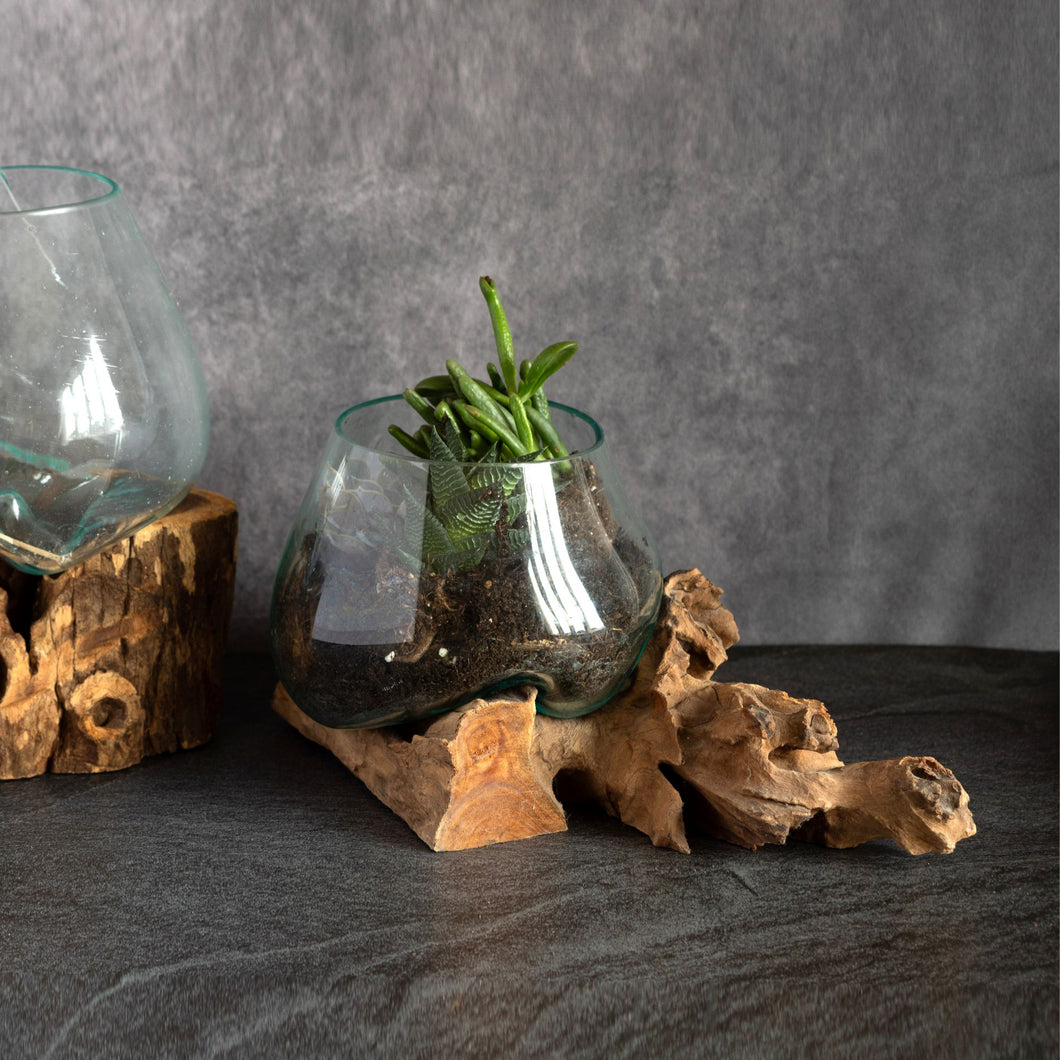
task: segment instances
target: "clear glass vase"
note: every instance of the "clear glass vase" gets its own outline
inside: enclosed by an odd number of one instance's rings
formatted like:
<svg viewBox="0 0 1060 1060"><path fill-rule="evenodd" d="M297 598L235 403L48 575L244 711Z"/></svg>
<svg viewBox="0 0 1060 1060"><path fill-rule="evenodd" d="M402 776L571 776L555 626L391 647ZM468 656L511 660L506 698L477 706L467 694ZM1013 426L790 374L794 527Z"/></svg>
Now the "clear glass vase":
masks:
<svg viewBox="0 0 1060 1060"><path fill-rule="evenodd" d="M353 407L340 416L294 523L276 576L270 620L274 658L285 689L306 714L328 727L370 727L419 719L503 688L530 683L538 688L538 710L554 716L577 716L600 707L625 685L655 624L662 592L657 554L642 524L635 518L615 476L602 430L588 415L552 403L552 422L572 453L568 459L506 464L465 464L419 459L396 447L387 431L389 423L404 426L408 406L396 395Z"/></svg>
<svg viewBox="0 0 1060 1060"><path fill-rule="evenodd" d="M105 176L61 167L19 166L0 168L0 557L32 574L51 574L78 564L173 508L186 494L204 459L208 435L208 407L203 377L184 324L117 185Z"/></svg>

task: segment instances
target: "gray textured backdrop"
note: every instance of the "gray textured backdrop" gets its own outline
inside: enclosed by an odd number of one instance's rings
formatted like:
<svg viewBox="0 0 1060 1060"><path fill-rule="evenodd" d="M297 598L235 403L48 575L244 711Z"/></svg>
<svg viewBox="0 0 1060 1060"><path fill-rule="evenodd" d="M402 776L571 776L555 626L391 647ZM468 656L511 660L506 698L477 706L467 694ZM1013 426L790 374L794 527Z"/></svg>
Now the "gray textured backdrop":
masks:
<svg viewBox="0 0 1060 1060"><path fill-rule="evenodd" d="M201 484L234 497L242 516L235 645L263 644L270 585L288 526L333 418L346 405L396 390L454 353L480 364L492 345L476 276L491 272L504 295L517 342L527 354L563 336L582 342L561 396L598 417L669 569L696 564L725 589L747 643L891 641L1056 648L1058 628L1057 4L1052 0L760 3L624 0L612 3L187 0L39 0L0 11L0 103L3 163L48 162L95 168L121 181L194 333L210 386L214 435Z"/></svg>

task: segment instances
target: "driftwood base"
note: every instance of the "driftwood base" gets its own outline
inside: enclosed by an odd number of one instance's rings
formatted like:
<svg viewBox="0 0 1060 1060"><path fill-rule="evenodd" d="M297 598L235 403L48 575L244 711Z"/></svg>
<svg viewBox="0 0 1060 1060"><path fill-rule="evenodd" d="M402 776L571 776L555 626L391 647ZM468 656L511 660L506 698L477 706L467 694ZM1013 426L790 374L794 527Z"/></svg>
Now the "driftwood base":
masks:
<svg viewBox="0 0 1060 1060"><path fill-rule="evenodd" d="M328 748L434 850L456 850L565 830L565 814L559 798L595 804L648 835L654 844L687 852L686 823L749 849L794 837L842 848L885 837L911 853L951 852L958 841L976 833L965 792L951 772L932 758L918 757L845 765L837 758L837 730L824 705L754 685L716 683L712 676L739 635L731 614L719 604L721 592L696 570L669 576L659 624L628 691L600 710L583 718L561 720L535 714L533 688L474 703L424 725L367 730L331 730L304 716L280 685L274 696L274 709L306 736Z"/></svg>
<svg viewBox="0 0 1060 1060"><path fill-rule="evenodd" d="M135 764L149 755L198 746L212 737L221 701L221 664L233 597L238 519L234 503L216 494L195 490L175 510L110 549L58 576L31 577L0 561L0 779L31 777L46 772L82 773L115 770Z"/></svg>

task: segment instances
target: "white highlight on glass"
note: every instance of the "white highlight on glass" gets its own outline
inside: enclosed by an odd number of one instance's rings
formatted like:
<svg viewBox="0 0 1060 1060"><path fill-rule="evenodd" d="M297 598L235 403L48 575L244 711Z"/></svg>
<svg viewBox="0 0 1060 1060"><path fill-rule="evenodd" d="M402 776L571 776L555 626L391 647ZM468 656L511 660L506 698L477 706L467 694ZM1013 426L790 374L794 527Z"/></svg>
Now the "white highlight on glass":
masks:
<svg viewBox="0 0 1060 1060"><path fill-rule="evenodd" d="M573 564L564 538L555 491L552 466L547 463L531 463L524 466L524 486L527 496L528 526L531 538L531 553L528 563L528 572L540 612L552 635L581 633L603 628L603 623Z"/></svg>
<svg viewBox="0 0 1060 1060"><path fill-rule="evenodd" d="M118 394L96 336L90 336L89 341L89 352L82 365L81 370L72 382L65 387L60 396L63 438L64 442L82 438L89 438L110 435L121 431L124 425L124 418L118 399Z"/></svg>

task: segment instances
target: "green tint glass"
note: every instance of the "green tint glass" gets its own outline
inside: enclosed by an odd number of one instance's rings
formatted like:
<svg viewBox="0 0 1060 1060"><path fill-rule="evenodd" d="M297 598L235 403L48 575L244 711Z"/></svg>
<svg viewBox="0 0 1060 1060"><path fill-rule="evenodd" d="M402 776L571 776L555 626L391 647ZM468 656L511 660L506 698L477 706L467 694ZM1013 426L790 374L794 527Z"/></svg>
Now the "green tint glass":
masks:
<svg viewBox="0 0 1060 1060"><path fill-rule="evenodd" d="M31 574L51 574L76 565L173 508L185 495L204 461L208 438L208 407L203 377L183 321L116 183L96 174L56 167L17 166L0 168L0 557Z"/></svg>

